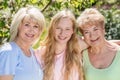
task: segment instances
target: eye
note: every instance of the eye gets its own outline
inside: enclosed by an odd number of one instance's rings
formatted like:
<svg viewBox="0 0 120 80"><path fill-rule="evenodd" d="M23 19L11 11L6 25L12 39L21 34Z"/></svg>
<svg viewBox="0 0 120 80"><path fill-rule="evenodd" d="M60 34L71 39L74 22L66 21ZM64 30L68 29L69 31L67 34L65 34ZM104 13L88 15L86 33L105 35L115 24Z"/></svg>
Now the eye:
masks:
<svg viewBox="0 0 120 80"><path fill-rule="evenodd" d="M25 23L24 25L28 27L29 27L29 23Z"/></svg>
<svg viewBox="0 0 120 80"><path fill-rule="evenodd" d="M68 27L66 30L70 30Z"/></svg>
<svg viewBox="0 0 120 80"><path fill-rule="evenodd" d="M62 28L56 27L56 29L60 29Z"/></svg>
<svg viewBox="0 0 120 80"><path fill-rule="evenodd" d="M98 29L99 28L95 28L94 31L97 31Z"/></svg>
<svg viewBox="0 0 120 80"><path fill-rule="evenodd" d="M89 32L87 31L82 32L85 34L89 34Z"/></svg>
<svg viewBox="0 0 120 80"><path fill-rule="evenodd" d="M34 28L39 28L39 26L37 25L35 25Z"/></svg>

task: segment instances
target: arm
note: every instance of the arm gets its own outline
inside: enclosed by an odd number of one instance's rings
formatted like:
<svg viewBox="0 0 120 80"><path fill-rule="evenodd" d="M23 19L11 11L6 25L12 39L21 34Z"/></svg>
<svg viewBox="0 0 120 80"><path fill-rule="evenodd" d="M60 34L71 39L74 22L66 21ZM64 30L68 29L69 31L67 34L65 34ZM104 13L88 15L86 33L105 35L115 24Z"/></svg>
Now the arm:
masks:
<svg viewBox="0 0 120 80"><path fill-rule="evenodd" d="M13 80L15 73L17 61L18 60L17 55L18 52L17 52L16 48L12 48L14 47L8 43L6 43L0 47L0 80Z"/></svg>
<svg viewBox="0 0 120 80"><path fill-rule="evenodd" d="M45 52L45 46L41 46L33 51L35 51L35 56L37 60L42 67L43 63L42 57Z"/></svg>
<svg viewBox="0 0 120 80"><path fill-rule="evenodd" d="M110 42L113 42L119 45L120 47L120 40L110 40Z"/></svg>
<svg viewBox="0 0 120 80"><path fill-rule="evenodd" d="M84 42L84 38L83 40L80 36L79 39L79 43L81 52L85 49L87 49L89 47L85 41Z"/></svg>
<svg viewBox="0 0 120 80"><path fill-rule="evenodd" d="M11 75L7 75L3 76L0 76L0 80L13 80L13 76Z"/></svg>

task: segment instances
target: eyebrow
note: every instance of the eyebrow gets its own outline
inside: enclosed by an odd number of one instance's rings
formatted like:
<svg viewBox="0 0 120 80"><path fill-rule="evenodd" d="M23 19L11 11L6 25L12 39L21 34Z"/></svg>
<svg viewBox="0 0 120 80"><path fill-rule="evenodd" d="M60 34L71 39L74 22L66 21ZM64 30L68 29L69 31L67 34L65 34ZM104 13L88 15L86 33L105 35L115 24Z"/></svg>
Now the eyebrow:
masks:
<svg viewBox="0 0 120 80"><path fill-rule="evenodd" d="M98 28L96 25L94 28Z"/></svg>

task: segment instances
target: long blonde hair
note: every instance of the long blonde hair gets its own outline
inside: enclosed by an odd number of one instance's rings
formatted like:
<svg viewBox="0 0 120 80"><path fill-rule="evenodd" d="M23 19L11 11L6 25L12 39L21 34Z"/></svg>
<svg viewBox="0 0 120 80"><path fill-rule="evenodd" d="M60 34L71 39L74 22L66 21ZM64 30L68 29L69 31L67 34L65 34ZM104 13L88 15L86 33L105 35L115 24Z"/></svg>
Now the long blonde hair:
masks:
<svg viewBox="0 0 120 80"><path fill-rule="evenodd" d="M81 54L79 50L80 50L80 47L77 46L79 46L78 42L78 38L76 34L76 25L75 18L73 14L70 10L64 10L59 12L52 18L48 31L48 34L46 38L44 43L45 43L46 48L45 52L42 57L44 62L44 80L53 80L54 75L53 74L54 70L53 72L54 67L55 59L56 56L55 51L56 44L54 36L54 31L60 20L61 19L65 18L69 18L73 23L73 33L70 39L67 44L67 46L64 62L65 69L64 74L64 80L70 80L70 77L71 71L75 69L75 68L72 67L76 67L79 75L79 80L83 80L83 74L81 60L80 54Z"/></svg>

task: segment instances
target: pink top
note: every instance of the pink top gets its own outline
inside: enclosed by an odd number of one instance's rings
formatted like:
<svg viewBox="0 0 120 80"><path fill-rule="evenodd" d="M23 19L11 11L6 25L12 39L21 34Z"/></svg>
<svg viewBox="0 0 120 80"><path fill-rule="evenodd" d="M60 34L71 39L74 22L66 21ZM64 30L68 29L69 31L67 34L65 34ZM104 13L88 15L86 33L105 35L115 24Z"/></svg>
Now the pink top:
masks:
<svg viewBox="0 0 120 80"><path fill-rule="evenodd" d="M63 67L64 69L63 61L64 63L63 59L64 61L64 52L66 51L62 52L61 54L57 54L56 56L55 63L54 76L54 80L63 80L63 76L61 76L65 73L63 73L64 71Z"/></svg>
<svg viewBox="0 0 120 80"><path fill-rule="evenodd" d="M63 80L64 75L63 77L62 75L64 74L64 64L63 66L64 62L63 59L64 61L64 55L65 51L60 54L57 54L56 57L55 61L56 59L55 63L54 76L54 80ZM78 71L76 69L72 69L75 70L71 72L71 76L69 80L79 80L78 77ZM43 67L43 61L39 58L41 58L41 53L40 55L41 51L39 50L38 49L36 55L37 59L42 67Z"/></svg>

